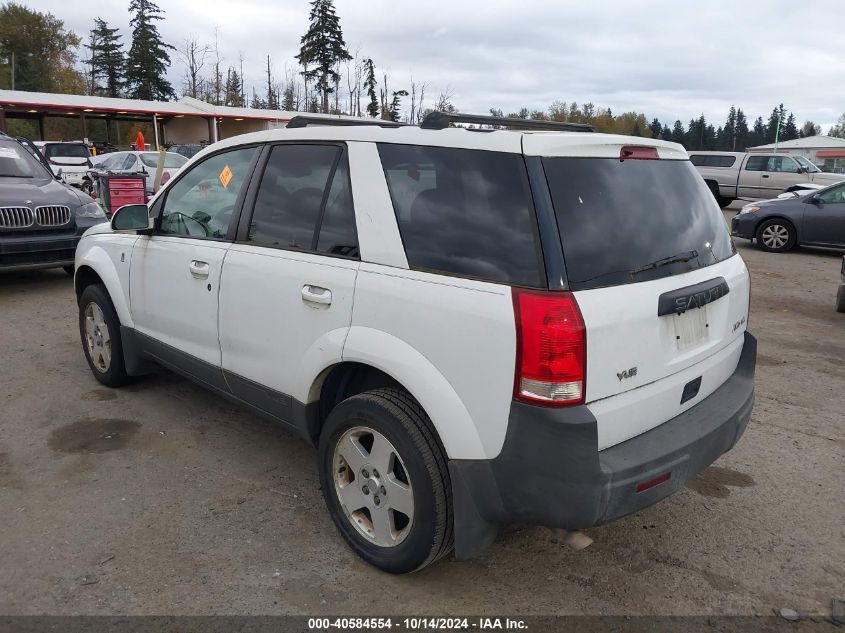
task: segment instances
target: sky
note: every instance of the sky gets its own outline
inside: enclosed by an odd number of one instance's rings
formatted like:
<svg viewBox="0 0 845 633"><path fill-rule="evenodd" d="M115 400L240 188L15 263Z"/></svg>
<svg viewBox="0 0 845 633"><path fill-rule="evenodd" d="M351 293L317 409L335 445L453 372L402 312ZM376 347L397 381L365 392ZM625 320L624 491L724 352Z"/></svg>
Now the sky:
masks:
<svg viewBox="0 0 845 633"><path fill-rule="evenodd" d="M492 106L507 112L525 107L545 110L555 100L608 106L616 113L635 110L670 125L679 117L685 124L702 114L715 126L722 124L732 103L744 110L750 122L759 115L766 119L779 102L795 113L799 127L806 119L821 124L824 134L845 111L845 52L841 45L845 0L602 0L587 2L522 0L505 2L494 0L334 0L348 48L374 60L378 73L388 72L390 89L408 88L411 80L428 83L428 96L447 90L461 112L486 113ZM298 51L300 38L307 28L309 0L157 0L167 17L158 25L165 40L177 47L192 35L202 42L213 42L216 30L224 65L235 64L243 53L246 92L264 94L264 68L268 53L279 77ZM102 17L129 37L127 0L98 0L89 4L62 0L19 0L32 8L53 13L78 35L87 36L95 17ZM184 66L174 53L169 78L179 92Z"/></svg>

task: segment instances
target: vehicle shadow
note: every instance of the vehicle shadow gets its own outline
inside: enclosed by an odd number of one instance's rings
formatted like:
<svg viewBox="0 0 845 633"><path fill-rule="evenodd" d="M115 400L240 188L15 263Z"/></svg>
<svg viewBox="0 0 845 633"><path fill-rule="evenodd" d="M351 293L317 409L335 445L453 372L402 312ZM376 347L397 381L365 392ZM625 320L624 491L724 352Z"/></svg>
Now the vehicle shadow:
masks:
<svg viewBox="0 0 845 633"><path fill-rule="evenodd" d="M11 289L21 286L33 285L37 284L39 288L57 286L73 285L73 278L66 273L61 268L52 269L0 272L0 289L8 288Z"/></svg>

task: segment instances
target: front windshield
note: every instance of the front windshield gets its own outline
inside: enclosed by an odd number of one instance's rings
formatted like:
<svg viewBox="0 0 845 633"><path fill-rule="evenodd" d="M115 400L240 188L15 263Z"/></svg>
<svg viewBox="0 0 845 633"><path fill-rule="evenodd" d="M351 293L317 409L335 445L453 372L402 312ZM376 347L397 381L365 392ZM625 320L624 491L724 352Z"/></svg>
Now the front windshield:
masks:
<svg viewBox="0 0 845 633"><path fill-rule="evenodd" d="M36 159L23 147L15 141L11 140L0 140L0 177L23 178L47 177L48 175L43 165Z"/></svg>
<svg viewBox="0 0 845 633"><path fill-rule="evenodd" d="M814 164L805 158L801 156L794 156L795 160L797 160L800 165L809 171L807 172L814 173L822 171Z"/></svg>

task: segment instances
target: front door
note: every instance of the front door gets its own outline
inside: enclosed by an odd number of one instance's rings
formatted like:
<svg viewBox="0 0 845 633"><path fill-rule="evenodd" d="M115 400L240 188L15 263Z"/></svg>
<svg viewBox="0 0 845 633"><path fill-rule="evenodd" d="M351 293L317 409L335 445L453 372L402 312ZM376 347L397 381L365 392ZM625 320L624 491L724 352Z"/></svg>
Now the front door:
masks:
<svg viewBox="0 0 845 633"><path fill-rule="evenodd" d="M145 335L143 342L148 351L165 364L187 371L197 378L218 386L222 385L217 323L219 285L223 262L234 234L234 223L243 190L250 177L257 151L254 146L214 154L185 172L166 192L154 235L138 240L132 254L130 277L130 308L137 332Z"/></svg>
<svg viewBox="0 0 845 633"><path fill-rule="evenodd" d="M226 380L233 394L279 419L293 423L295 402L306 403L311 380L325 367L341 359L343 344L350 325L359 255L345 147L335 144L278 144L271 148L251 212L245 208L239 226L237 243L231 247L224 262L220 294L220 340Z"/></svg>
<svg viewBox="0 0 845 633"><path fill-rule="evenodd" d="M840 246L845 246L845 183L827 189L815 196L815 203L807 203L804 208L803 234L803 241Z"/></svg>

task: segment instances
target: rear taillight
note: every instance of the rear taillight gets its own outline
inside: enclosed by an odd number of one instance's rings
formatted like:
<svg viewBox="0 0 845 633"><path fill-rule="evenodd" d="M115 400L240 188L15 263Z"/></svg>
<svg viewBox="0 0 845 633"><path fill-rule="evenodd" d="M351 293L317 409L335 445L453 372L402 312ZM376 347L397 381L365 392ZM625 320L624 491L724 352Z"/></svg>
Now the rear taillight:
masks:
<svg viewBox="0 0 845 633"><path fill-rule="evenodd" d="M551 406L563 406L583 403L586 384L586 332L582 316L574 296L567 292L550 292L534 291L512 288L517 333L517 352L514 396L519 400Z"/></svg>

